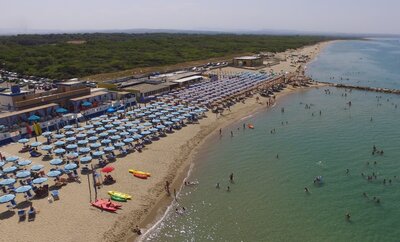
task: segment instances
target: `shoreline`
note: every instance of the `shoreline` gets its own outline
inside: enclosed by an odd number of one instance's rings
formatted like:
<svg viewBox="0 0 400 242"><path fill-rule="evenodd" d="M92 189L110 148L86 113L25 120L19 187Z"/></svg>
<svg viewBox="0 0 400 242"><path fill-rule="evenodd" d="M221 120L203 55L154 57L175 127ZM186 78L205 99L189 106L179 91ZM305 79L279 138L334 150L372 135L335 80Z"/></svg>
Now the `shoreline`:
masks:
<svg viewBox="0 0 400 242"><path fill-rule="evenodd" d="M225 129L224 128L242 120L252 117L255 114L262 111L267 111L274 106L280 100L288 95L301 91L306 91L315 88L326 86L325 84L316 83L308 87L288 87L274 96L276 96L275 103L268 107L265 102L259 103L255 103L255 96L250 98L246 99L246 104L239 107L235 107L229 115L224 116L224 118L214 121L214 124L206 130L199 131L206 133L201 134L201 141L196 142L195 146L191 147L191 152L185 157L187 158L182 165L183 170L175 171L176 176L172 184L174 186L179 185L179 191L181 190L185 179L190 176L190 169L196 161L196 157L200 148L205 145L206 141L215 135L219 128ZM133 235L127 238L123 241L129 242L136 241L143 241L145 235L153 228L164 218L170 207L174 204L174 200L165 195L157 198L157 201L150 210L138 224L140 228L145 230L141 236ZM263 99L259 100L263 102Z"/></svg>
<svg viewBox="0 0 400 242"><path fill-rule="evenodd" d="M246 107L239 107L239 108L235 105L233 108L234 116L231 118L218 123L220 120L215 121L212 128L205 134L203 134L201 140L197 142L195 146L191 148L191 152L188 154L178 154L181 155L186 156L186 160L183 162L179 171L174 170L175 177L171 185L174 187L179 186L179 192L183 186L184 180L191 174L189 169L195 160L196 155L198 151L211 136L215 135L215 133L219 128L223 128L241 120L243 120L252 115L265 109L266 111L273 106L282 98L287 95L303 90L308 90L312 88L317 88L327 86L327 84L315 82L309 87L286 87L283 91L276 94L276 99L274 104L270 107L266 106L265 104L260 106L254 105ZM174 201L164 195L165 196L158 196L148 212L139 220L138 224L140 228L145 230L141 236L138 236L132 233L131 234L123 240L127 242L138 241L142 241L145 235L153 228L157 226L167 214L168 210L172 205ZM333 40L319 43L315 45L303 47L295 51L303 52L307 48L315 50L318 49L317 53L313 52L310 53L311 57L309 61L300 66L303 68L315 60L322 51L329 45L336 42ZM250 100L254 101L254 97L246 99L247 104ZM205 132L202 129L200 133ZM241 112L241 108L245 109Z"/></svg>

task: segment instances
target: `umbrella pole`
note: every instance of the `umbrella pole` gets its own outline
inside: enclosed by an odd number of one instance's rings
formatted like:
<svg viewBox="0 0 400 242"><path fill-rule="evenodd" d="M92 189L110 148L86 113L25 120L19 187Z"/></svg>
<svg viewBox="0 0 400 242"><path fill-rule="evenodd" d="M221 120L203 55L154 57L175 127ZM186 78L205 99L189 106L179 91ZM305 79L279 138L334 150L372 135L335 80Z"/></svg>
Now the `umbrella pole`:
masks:
<svg viewBox="0 0 400 242"><path fill-rule="evenodd" d="M89 194L90 198L89 196L90 200L89 198L90 202L92 201L91 198L91 188L89 176L89 172L87 175L88 181Z"/></svg>
<svg viewBox="0 0 400 242"><path fill-rule="evenodd" d="M95 177L95 172L93 172L94 169L92 163L91 166L92 174L93 178L93 182L95 194L95 200L97 200L97 189Z"/></svg>

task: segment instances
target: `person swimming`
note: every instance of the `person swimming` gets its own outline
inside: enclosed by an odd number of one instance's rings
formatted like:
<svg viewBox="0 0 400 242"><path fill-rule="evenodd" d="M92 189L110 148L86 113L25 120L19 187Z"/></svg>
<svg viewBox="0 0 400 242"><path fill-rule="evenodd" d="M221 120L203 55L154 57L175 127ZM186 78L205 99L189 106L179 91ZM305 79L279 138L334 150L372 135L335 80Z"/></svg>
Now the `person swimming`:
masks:
<svg viewBox="0 0 400 242"><path fill-rule="evenodd" d="M227 192L230 192L230 186L227 186Z"/></svg>
<svg viewBox="0 0 400 242"><path fill-rule="evenodd" d="M309 193L309 191L307 187L305 187L304 190L306 193Z"/></svg>
<svg viewBox="0 0 400 242"><path fill-rule="evenodd" d="M220 183L218 183L220 182L216 183L216 188L219 189L220 187Z"/></svg>

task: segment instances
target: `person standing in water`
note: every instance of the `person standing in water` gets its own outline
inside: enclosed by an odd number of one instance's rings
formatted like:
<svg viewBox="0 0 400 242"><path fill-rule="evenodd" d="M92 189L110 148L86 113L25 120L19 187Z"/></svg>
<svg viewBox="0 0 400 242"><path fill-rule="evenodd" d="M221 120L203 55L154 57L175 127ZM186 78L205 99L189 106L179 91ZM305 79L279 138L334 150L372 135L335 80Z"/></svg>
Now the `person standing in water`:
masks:
<svg viewBox="0 0 400 242"><path fill-rule="evenodd" d="M231 183L233 183L234 179L234 176L232 172L229 177Z"/></svg>
<svg viewBox="0 0 400 242"><path fill-rule="evenodd" d="M233 131L231 131L231 137L235 136L233 135Z"/></svg>

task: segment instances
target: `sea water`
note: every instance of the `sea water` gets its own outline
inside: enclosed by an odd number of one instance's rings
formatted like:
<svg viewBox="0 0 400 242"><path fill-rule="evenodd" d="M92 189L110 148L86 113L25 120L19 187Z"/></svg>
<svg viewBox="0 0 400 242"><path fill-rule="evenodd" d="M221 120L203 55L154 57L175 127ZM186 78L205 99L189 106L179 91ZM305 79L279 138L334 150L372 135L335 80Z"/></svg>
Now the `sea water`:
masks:
<svg viewBox="0 0 400 242"><path fill-rule="evenodd" d="M330 88L326 87L301 91L281 98L275 106L224 128L222 137L217 133L208 139L205 145L201 147L188 181L199 181L198 185L183 187L178 199L163 220L142 239L154 241L374 241L399 241L400 231L396 228L400 221L400 158L399 140L400 96L370 92ZM337 57L331 50L339 47L331 46L312 64L321 69L317 61ZM363 48L367 42L339 42L335 45L353 45L352 49ZM396 86L392 71L387 78L393 80L385 84L383 76L379 85ZM384 155L372 154L374 144L379 151L384 150ZM316 176L322 176L323 181L320 185L313 182ZM256 129L243 128L243 123L252 123ZM234 183L229 182L229 176L233 171ZM371 180L366 179L373 174L377 175ZM356 71L363 72L362 65ZM348 212L351 220L345 219ZM234 132L234 137L230 137L230 131ZM315 76L318 71L310 70ZM332 65L332 73L337 69ZM220 188L216 188L216 183L220 183ZM307 186L309 193L304 191Z"/></svg>

